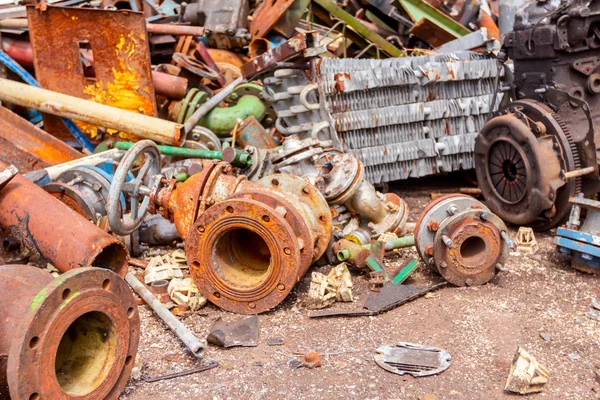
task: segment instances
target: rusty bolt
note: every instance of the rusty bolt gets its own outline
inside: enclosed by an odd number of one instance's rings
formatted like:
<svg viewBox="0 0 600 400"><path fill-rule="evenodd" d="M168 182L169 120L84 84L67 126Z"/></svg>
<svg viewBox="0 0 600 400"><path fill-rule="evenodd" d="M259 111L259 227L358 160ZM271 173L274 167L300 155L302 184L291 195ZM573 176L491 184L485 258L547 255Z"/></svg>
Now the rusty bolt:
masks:
<svg viewBox="0 0 600 400"><path fill-rule="evenodd" d="M212 198L208 198L206 202L207 206L213 206L215 204L215 200Z"/></svg>
<svg viewBox="0 0 600 400"><path fill-rule="evenodd" d="M200 233L204 233L205 231L205 230L204 226L199 226L198 225L197 230Z"/></svg>
<svg viewBox="0 0 600 400"><path fill-rule="evenodd" d="M425 254L429 256L433 256L433 245L430 244L426 246L424 250Z"/></svg>
<svg viewBox="0 0 600 400"><path fill-rule="evenodd" d="M287 255L291 255L292 251L291 253L291 249L287 248L284 248L284 253Z"/></svg>
<svg viewBox="0 0 600 400"><path fill-rule="evenodd" d="M254 302L250 302L249 301L248 306L250 309L254 309L256 308L256 304Z"/></svg>
<svg viewBox="0 0 600 400"><path fill-rule="evenodd" d="M471 278L467 278L465 282L465 285L468 286L472 286L473 284L473 280Z"/></svg>
<svg viewBox="0 0 600 400"><path fill-rule="evenodd" d="M222 167L222 171L225 173L230 173L232 170L232 168L230 164L224 164Z"/></svg>
<svg viewBox="0 0 600 400"><path fill-rule="evenodd" d="M310 189L308 187L304 187L302 190L303 193L307 195L311 194L310 193Z"/></svg>
<svg viewBox="0 0 600 400"><path fill-rule="evenodd" d="M439 228L439 223L435 221L429 221L427 225L428 230L431 232L437 232Z"/></svg>
<svg viewBox="0 0 600 400"><path fill-rule="evenodd" d="M216 292L213 294L216 299L217 297L217 299L221 297L220 293L218 292Z"/></svg>
<svg viewBox="0 0 600 400"><path fill-rule="evenodd" d="M444 261L440 263L440 268L445 269L448 267L448 264Z"/></svg>
<svg viewBox="0 0 600 400"><path fill-rule="evenodd" d="M279 285L278 283L277 289L280 291L284 291L285 289L285 285L280 283Z"/></svg>

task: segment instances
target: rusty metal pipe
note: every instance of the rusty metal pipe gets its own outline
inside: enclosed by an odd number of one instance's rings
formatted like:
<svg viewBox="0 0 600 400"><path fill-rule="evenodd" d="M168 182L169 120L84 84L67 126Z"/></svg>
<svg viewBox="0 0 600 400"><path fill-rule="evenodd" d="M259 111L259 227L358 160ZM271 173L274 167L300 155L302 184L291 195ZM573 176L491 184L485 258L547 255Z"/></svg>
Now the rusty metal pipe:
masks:
<svg viewBox="0 0 600 400"><path fill-rule="evenodd" d="M101 104L75 97L0 78L0 100L25 107L35 109L50 114L73 119L146 138L165 144L179 145L186 139L182 132L182 125L153 117Z"/></svg>
<svg viewBox="0 0 600 400"><path fill-rule="evenodd" d="M152 76L154 88L157 95L161 95L174 100L180 100L184 98L187 92L188 86L188 79L156 71L152 71Z"/></svg>
<svg viewBox="0 0 600 400"><path fill-rule="evenodd" d="M35 267L23 265L0 266L0 354L0 399L116 399L125 387L133 367L139 340L140 321L135 299L127 284L118 276L111 271L95 268L80 268L66 273L55 279L48 273Z"/></svg>
<svg viewBox="0 0 600 400"><path fill-rule="evenodd" d="M127 271L128 253L126 247L119 241L91 223L86 219L37 186L20 175L18 175L0 191L0 225L25 246L62 272L81 267L94 266L113 270L123 277ZM0 162L0 169L5 169L6 165Z"/></svg>
<svg viewBox="0 0 600 400"><path fill-rule="evenodd" d="M204 27L186 25L168 24L155 24L147 23L146 26L148 33L182 36L204 36ZM16 18L14 19L8 19L0 20L0 29L28 29L28 20L24 18Z"/></svg>

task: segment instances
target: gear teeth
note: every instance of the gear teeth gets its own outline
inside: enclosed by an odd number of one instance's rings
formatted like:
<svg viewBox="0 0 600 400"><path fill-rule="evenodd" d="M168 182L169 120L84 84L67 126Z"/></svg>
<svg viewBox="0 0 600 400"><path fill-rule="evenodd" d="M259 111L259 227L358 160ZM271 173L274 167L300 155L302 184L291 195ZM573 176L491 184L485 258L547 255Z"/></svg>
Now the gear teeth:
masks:
<svg viewBox="0 0 600 400"><path fill-rule="evenodd" d="M567 125L558 114L553 112L552 115L562 129L569 144L574 161L574 165L576 170L581 168L581 158L578 150L575 144L569 129ZM575 194L581 193L582 189L582 177L576 178Z"/></svg>

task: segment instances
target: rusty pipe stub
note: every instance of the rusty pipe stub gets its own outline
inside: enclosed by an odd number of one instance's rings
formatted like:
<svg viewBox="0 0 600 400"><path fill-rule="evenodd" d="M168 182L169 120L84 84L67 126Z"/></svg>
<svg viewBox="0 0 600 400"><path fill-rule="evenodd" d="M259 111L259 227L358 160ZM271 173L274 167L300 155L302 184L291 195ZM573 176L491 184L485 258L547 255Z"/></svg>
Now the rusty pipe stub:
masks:
<svg viewBox="0 0 600 400"><path fill-rule="evenodd" d="M428 205L418 221L415 230L415 240L417 249L424 262L441 275L449 282L457 286L471 286L485 284L495 277L498 270L503 270L509 255L509 246L503 238L507 231L507 227L501 219L494 214L483 204L471 197L462 195L450 195L443 197ZM434 225L438 229L431 229Z"/></svg>
<svg viewBox="0 0 600 400"><path fill-rule="evenodd" d="M125 246L115 238L96 226L61 202L22 176L18 175L0 191L0 227L43 260L49 262L62 272L81 267L94 266L113 270L123 277L127 269L128 252ZM0 169L5 166L0 161Z"/></svg>
<svg viewBox="0 0 600 400"><path fill-rule="evenodd" d="M135 299L128 285L117 275L111 271L97 268L82 268L70 271L55 279L45 271L31 266L11 265L0 267L0 318L3 322L0 332L0 398L25 399L117 399L128 381L137 351L139 336L140 321Z"/></svg>
<svg viewBox="0 0 600 400"><path fill-rule="evenodd" d="M331 215L326 201L316 188L300 178L278 173L255 183L244 181L244 185L237 185L226 200L218 202L201 213L188 234L186 241L186 253L194 279L201 292L213 303L228 311L244 314L255 314L270 310L282 302L311 265L323 255L330 240L332 229Z"/></svg>

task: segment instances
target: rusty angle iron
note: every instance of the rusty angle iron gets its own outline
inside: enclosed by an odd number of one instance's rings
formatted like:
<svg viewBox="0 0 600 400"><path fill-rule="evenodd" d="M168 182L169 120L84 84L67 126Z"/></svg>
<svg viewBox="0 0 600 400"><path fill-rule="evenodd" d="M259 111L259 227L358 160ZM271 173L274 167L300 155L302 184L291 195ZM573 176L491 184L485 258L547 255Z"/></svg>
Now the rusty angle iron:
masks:
<svg viewBox="0 0 600 400"><path fill-rule="evenodd" d="M48 273L38 268L22 265L0 266L0 323L0 399L117 399L128 381L138 349L140 321L135 299L126 283L112 271L96 268L81 268L70 271L55 279Z"/></svg>

